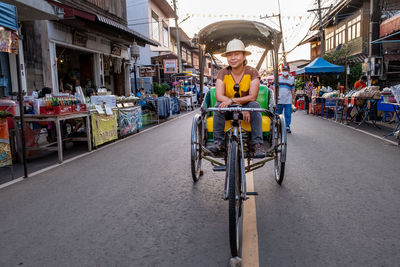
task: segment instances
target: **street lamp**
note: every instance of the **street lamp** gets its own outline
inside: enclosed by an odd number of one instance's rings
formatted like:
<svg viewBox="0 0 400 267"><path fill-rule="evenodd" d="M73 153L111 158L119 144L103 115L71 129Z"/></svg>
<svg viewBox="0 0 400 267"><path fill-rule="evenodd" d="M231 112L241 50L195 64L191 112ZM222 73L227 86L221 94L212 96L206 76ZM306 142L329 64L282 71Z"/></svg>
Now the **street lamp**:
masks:
<svg viewBox="0 0 400 267"><path fill-rule="evenodd" d="M131 47L131 56L134 60L134 66L133 70L134 74L134 95L136 95L137 91L137 71L136 67L137 65L137 61L140 56L140 51L139 47L135 41Z"/></svg>

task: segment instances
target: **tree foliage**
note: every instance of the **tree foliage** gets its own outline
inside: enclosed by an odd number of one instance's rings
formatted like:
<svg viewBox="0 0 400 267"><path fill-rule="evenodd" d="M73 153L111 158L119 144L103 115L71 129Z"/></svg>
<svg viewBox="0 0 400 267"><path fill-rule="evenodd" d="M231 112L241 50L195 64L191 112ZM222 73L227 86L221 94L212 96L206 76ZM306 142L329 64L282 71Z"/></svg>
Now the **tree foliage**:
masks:
<svg viewBox="0 0 400 267"><path fill-rule="evenodd" d="M353 85L359 78L362 73L362 68L361 63L350 63L348 59L352 56L354 45L352 42L347 44L343 44L339 46L336 50L329 52L325 53L323 57L325 60L333 64L346 66L347 64L350 68L350 73L347 78L348 78L348 83L349 89L353 87ZM345 72L338 75L322 75L320 78L323 84L330 86L334 89L336 89L339 81L342 86L346 85L345 84L346 76L346 69Z"/></svg>
<svg viewBox="0 0 400 267"><path fill-rule="evenodd" d="M154 93L158 95L159 96L163 96L168 88L169 90L170 88L170 86L166 83L162 83L162 84L155 82L153 85Z"/></svg>

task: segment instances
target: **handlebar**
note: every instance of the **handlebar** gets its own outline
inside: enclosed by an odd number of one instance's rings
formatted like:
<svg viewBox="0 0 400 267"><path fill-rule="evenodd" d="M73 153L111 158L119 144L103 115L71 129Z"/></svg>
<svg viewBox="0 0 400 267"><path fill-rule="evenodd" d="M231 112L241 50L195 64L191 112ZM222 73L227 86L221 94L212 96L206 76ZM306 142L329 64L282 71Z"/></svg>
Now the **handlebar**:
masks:
<svg viewBox="0 0 400 267"><path fill-rule="evenodd" d="M272 117L276 116L275 114L270 111L266 109L260 108L245 108L238 106L232 106L234 107L220 108L219 107L213 108L208 108L207 107L206 112L217 111L221 112L221 111L240 112L244 111L255 112L262 112L266 113L269 117Z"/></svg>

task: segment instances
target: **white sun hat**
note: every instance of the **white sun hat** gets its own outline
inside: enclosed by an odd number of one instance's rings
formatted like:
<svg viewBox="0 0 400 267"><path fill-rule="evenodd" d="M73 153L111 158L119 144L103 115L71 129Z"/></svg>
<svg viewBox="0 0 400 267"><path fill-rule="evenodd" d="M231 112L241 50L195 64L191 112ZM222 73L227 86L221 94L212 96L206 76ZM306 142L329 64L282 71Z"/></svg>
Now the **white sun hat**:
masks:
<svg viewBox="0 0 400 267"><path fill-rule="evenodd" d="M246 56L251 55L251 52L246 50L245 47L244 43L240 40L238 39L234 39L230 41L229 42L227 45L226 51L220 55L225 58L227 53L240 51L244 52Z"/></svg>

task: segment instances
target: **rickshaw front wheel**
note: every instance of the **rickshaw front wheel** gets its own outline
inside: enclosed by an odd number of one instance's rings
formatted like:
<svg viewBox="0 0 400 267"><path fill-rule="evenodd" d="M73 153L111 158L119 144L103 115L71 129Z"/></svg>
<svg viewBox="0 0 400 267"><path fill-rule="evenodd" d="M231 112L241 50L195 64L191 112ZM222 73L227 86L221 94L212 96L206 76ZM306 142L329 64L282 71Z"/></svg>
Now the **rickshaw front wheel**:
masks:
<svg viewBox="0 0 400 267"><path fill-rule="evenodd" d="M202 151L201 149L202 139L202 127L201 118L199 114L196 114L193 119L192 125L191 138L191 166L192 178L194 182L197 182L203 174L203 172L201 169L201 163L202 159L201 155Z"/></svg>

